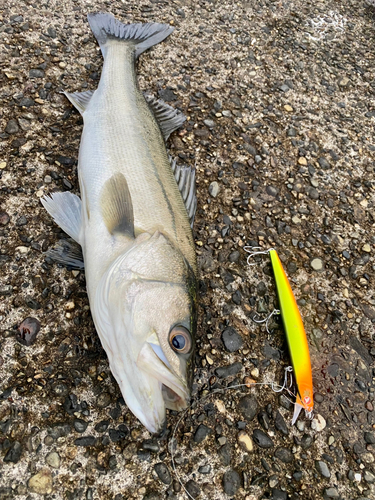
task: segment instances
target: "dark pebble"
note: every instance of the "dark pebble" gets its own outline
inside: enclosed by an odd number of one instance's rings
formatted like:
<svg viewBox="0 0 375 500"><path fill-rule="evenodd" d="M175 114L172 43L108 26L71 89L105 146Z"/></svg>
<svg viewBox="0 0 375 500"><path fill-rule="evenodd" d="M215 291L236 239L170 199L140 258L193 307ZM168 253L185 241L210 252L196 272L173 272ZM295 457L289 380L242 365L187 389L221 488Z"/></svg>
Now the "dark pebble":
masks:
<svg viewBox="0 0 375 500"><path fill-rule="evenodd" d="M112 442L117 442L126 437L128 431L125 425L120 425L118 429L110 429L109 432L109 436Z"/></svg>
<svg viewBox="0 0 375 500"><path fill-rule="evenodd" d="M148 450L154 453L157 453L160 449L158 442L154 439L146 439L148 440L144 440L142 444L142 448L145 450Z"/></svg>
<svg viewBox="0 0 375 500"><path fill-rule="evenodd" d="M287 500L287 493L284 491L277 489L272 489L272 500Z"/></svg>
<svg viewBox="0 0 375 500"><path fill-rule="evenodd" d="M103 408L107 407L110 403L111 401L111 397L109 393L105 392L102 392L97 398L97 399L96 403L99 408Z"/></svg>
<svg viewBox="0 0 375 500"><path fill-rule="evenodd" d="M279 360L280 358L280 352L272 347L267 343L264 346L263 351L266 358L266 359L270 359Z"/></svg>
<svg viewBox="0 0 375 500"><path fill-rule="evenodd" d="M313 441L313 440L312 436L308 435L309 434L305 434L302 436L301 443L301 447L306 450L307 449L312 445Z"/></svg>
<svg viewBox="0 0 375 500"><path fill-rule="evenodd" d="M88 425L88 423L81 419L75 419L73 425L75 429L78 433L83 433L86 429Z"/></svg>
<svg viewBox="0 0 375 500"><path fill-rule="evenodd" d="M243 417L248 421L249 421L253 420L257 413L259 409L258 401L254 395L249 395L242 397L239 403L239 409Z"/></svg>
<svg viewBox="0 0 375 500"><path fill-rule="evenodd" d="M171 482L171 476L170 472L168 468L164 463L160 462L161 463L157 463L154 467L154 469L160 480L165 484L169 485Z"/></svg>
<svg viewBox="0 0 375 500"><path fill-rule="evenodd" d="M204 441L209 434L211 434L212 431L213 430L203 424L200 424L197 429L194 435L194 437L193 439L195 443L200 443Z"/></svg>
<svg viewBox="0 0 375 500"><path fill-rule="evenodd" d="M161 500L161 497L157 492L153 491L149 491L143 498L143 500Z"/></svg>
<svg viewBox="0 0 375 500"><path fill-rule="evenodd" d="M160 98L166 102L168 102L175 101L177 98L176 94L174 93L172 89L168 89L168 88L166 89L162 89L158 91L158 94Z"/></svg>
<svg viewBox="0 0 375 500"><path fill-rule="evenodd" d="M264 448L269 448L273 447L274 444L272 440L269 436L259 429L255 429L253 432L253 437L254 441L259 447Z"/></svg>
<svg viewBox="0 0 375 500"><path fill-rule="evenodd" d="M44 72L43 70L37 69L31 69L29 72L29 77L32 78L43 78L45 73Z"/></svg>
<svg viewBox="0 0 375 500"><path fill-rule="evenodd" d="M303 475L302 471L296 471L293 475L294 480L299 481L302 479Z"/></svg>
<svg viewBox="0 0 375 500"><path fill-rule="evenodd" d="M286 435L290 434L289 433L288 428L285 421L283 417L280 413L279 411L276 412L275 423L275 428L283 434Z"/></svg>
<svg viewBox="0 0 375 500"><path fill-rule="evenodd" d="M201 466L198 468L198 472L202 474L209 474L211 471L211 465L207 464L208 465Z"/></svg>
<svg viewBox="0 0 375 500"><path fill-rule="evenodd" d="M236 262L238 261L240 257L240 253L237 251L232 251L234 252L230 253L229 257L229 261L232 262Z"/></svg>
<svg viewBox="0 0 375 500"><path fill-rule="evenodd" d="M239 290L235 290L237 291L232 295L232 300L236 305L240 305L242 300L242 296Z"/></svg>
<svg viewBox="0 0 375 500"><path fill-rule="evenodd" d="M26 317L18 327L18 331L16 335L16 339L22 344L28 346L32 345L35 341L37 335L40 330L41 326L40 322L36 318L30 317Z"/></svg>
<svg viewBox="0 0 375 500"><path fill-rule="evenodd" d="M285 463L291 463L293 460L293 456L292 452L288 448L280 447L278 448L277 448L274 455L277 458L281 461Z"/></svg>
<svg viewBox="0 0 375 500"><path fill-rule="evenodd" d="M10 216L5 212L0 212L0 225L4 226L8 224L10 220Z"/></svg>
<svg viewBox="0 0 375 500"><path fill-rule="evenodd" d="M375 434L372 432L367 431L367 432L364 433L364 439L367 444L375 444Z"/></svg>
<svg viewBox="0 0 375 500"><path fill-rule="evenodd" d="M53 390L56 395L59 396L67 396L69 392L69 388L65 383L61 382L56 382L53 386Z"/></svg>
<svg viewBox="0 0 375 500"><path fill-rule="evenodd" d="M316 469L322 476L326 478L330 478L331 475L327 464L323 461L315 461L315 465Z"/></svg>
<svg viewBox="0 0 375 500"><path fill-rule="evenodd" d="M272 186L267 186L266 189L267 194L272 195L270 196L276 197L278 195L279 191L276 187Z"/></svg>
<svg viewBox="0 0 375 500"><path fill-rule="evenodd" d="M228 470L223 476L223 485L224 491L227 495L232 496L236 494L238 490L241 486L241 480L239 475L237 471L233 470Z"/></svg>
<svg viewBox="0 0 375 500"><path fill-rule="evenodd" d="M215 370L215 374L220 378L225 378L238 374L241 370L243 366L240 362L237 362L230 365L224 367L220 367Z"/></svg>
<svg viewBox="0 0 375 500"><path fill-rule="evenodd" d="M235 329L231 327L227 327L223 332L222 335L222 339L225 347L227 351L232 352L238 351L238 350L242 348L243 344L243 341L241 337Z"/></svg>
<svg viewBox="0 0 375 500"><path fill-rule="evenodd" d="M12 119L8 121L8 122L5 129L5 132L11 135L17 133L19 130L18 124L16 120L14 119Z"/></svg>
<svg viewBox="0 0 375 500"><path fill-rule="evenodd" d="M82 447L90 446L94 446L96 441L96 438L93 436L87 436L76 439L74 442L76 446L84 446Z"/></svg>
<svg viewBox="0 0 375 500"><path fill-rule="evenodd" d="M41 304L31 296L26 296L25 299L25 303L28 307L32 309L37 310L41 308Z"/></svg>
<svg viewBox="0 0 375 500"><path fill-rule="evenodd" d="M218 454L223 464L223 465L228 466L231 462L231 448L229 444L225 444L219 449Z"/></svg>
<svg viewBox="0 0 375 500"><path fill-rule="evenodd" d="M338 499L340 495L339 494L336 488L332 487L325 489L324 494L325 497L329 498Z"/></svg>
<svg viewBox="0 0 375 500"><path fill-rule="evenodd" d="M200 494L200 489L197 483L193 480L189 480L185 485L185 487L187 491L193 498L197 498Z"/></svg>
<svg viewBox="0 0 375 500"><path fill-rule="evenodd" d="M22 452L22 446L18 441L14 441L11 446L7 452L4 458L4 462L9 462L16 463L20 460Z"/></svg>
<svg viewBox="0 0 375 500"><path fill-rule="evenodd" d="M24 216L19 217L16 222L16 226L22 226L26 225L28 221L27 222L27 218L23 215Z"/></svg>
<svg viewBox="0 0 375 500"><path fill-rule="evenodd" d="M322 157L318 159L318 162L321 168L324 169L329 169L330 167L330 165L327 160L323 157Z"/></svg>
<svg viewBox="0 0 375 500"><path fill-rule="evenodd" d="M95 429L97 432L102 433L106 431L109 425L109 421L104 420L95 425Z"/></svg>

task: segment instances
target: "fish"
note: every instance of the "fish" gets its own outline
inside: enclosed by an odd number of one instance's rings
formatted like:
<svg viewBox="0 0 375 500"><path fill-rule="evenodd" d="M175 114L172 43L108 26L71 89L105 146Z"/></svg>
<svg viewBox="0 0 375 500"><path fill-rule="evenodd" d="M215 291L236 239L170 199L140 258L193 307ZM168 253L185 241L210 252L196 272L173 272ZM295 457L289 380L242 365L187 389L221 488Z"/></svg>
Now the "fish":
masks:
<svg viewBox="0 0 375 500"><path fill-rule="evenodd" d="M312 418L314 405L313 398L313 387L311 363L307 338L300 312L288 279L276 250L270 248L269 253L275 280L280 310L292 363L294 375L297 387L297 392L292 421L292 425L295 424L302 409L304 409L308 418Z"/></svg>
<svg viewBox="0 0 375 500"><path fill-rule="evenodd" d="M81 246L91 313L101 343L107 355L110 367L129 409L151 433L161 432L166 424L166 408L178 411L187 408L190 399L197 321L197 263L192 227L197 204L194 168L178 165L169 158L165 141L185 120L184 114L160 100L143 94L138 87L135 61L146 50L162 41L172 33L173 27L161 23L123 24L110 13L88 13L89 25L100 46L104 61L100 81L96 90L64 94L82 115L84 122L78 157L78 173L80 197L70 192L53 193L42 198L41 203L57 224ZM78 253L70 252L68 245L60 254L60 262L80 266Z"/></svg>

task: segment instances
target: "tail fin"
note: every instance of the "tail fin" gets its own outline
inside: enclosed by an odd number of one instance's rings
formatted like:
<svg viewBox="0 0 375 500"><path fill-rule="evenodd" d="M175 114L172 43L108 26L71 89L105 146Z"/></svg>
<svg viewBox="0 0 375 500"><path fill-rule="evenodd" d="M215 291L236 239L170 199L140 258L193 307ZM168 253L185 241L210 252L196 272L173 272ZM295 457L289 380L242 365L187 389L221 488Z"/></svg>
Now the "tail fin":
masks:
<svg viewBox="0 0 375 500"><path fill-rule="evenodd" d="M109 40L120 39L135 46L135 53L136 57L152 46L162 41L171 34L174 28L166 24L152 23L124 24L114 18L113 14L105 13L92 13L87 16L91 29L101 48L103 56L105 56L105 46Z"/></svg>

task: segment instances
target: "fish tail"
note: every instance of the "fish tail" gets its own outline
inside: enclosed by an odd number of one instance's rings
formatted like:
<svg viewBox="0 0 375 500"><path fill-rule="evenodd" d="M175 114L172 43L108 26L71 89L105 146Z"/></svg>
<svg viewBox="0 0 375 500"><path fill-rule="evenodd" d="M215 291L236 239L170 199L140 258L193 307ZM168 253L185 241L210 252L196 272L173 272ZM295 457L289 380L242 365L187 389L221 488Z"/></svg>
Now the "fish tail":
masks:
<svg viewBox="0 0 375 500"><path fill-rule="evenodd" d="M146 50L162 41L171 34L174 28L166 24L154 23L123 24L115 18L112 14L106 13L90 13L87 17L92 31L100 46L104 58L106 54L106 46L109 41L113 39L134 45L135 55L137 57Z"/></svg>

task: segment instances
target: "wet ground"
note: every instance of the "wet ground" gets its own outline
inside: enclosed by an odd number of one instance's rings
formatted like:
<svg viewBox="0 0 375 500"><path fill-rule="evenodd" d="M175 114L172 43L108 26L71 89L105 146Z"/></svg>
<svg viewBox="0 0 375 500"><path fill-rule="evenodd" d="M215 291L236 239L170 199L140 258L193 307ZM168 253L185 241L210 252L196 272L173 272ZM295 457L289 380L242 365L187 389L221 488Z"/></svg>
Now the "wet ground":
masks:
<svg viewBox="0 0 375 500"><path fill-rule="evenodd" d="M225 499L329 499L362 500L375 498L374 324L375 320L374 268L375 50L375 10L364 1L274 1L224 2L46 1L3 1L0 7L1 81L0 141L1 265L0 298L0 499L98 499L102 500L188 498L173 471L171 451L182 483L192 498ZM198 209L194 229L200 272L200 300L193 407L179 423L179 415L170 414L167 435L154 440L125 406L95 332L86 295L84 272L64 269L45 261L44 252L65 236L38 202L41 195L58 189L78 193L77 158L83 120L59 91L80 91L97 87L103 60L86 21L86 12L110 11L125 22L168 22L177 28L166 41L142 56L138 66L140 85L184 112L189 120L170 140L168 149L181 164L197 165ZM226 390L230 385L281 382L290 362L280 321L272 319L269 330L251 320L257 312L263 319L278 305L268 256L255 257L251 268L246 262L245 246L276 247L287 271L306 326L313 368L316 418L311 422L302 415L292 428L290 397L265 385Z"/></svg>

